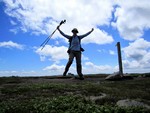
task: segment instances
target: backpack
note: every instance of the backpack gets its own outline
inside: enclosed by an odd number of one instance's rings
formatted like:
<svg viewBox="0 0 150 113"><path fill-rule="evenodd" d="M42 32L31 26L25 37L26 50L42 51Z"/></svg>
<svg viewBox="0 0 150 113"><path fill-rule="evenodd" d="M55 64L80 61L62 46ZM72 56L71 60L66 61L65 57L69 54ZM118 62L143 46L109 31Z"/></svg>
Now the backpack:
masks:
<svg viewBox="0 0 150 113"><path fill-rule="evenodd" d="M73 36L71 36L69 40L69 47L67 53L70 54L70 49ZM79 40L80 46L80 50L81 52L85 51L81 46L81 40L79 36L77 36Z"/></svg>

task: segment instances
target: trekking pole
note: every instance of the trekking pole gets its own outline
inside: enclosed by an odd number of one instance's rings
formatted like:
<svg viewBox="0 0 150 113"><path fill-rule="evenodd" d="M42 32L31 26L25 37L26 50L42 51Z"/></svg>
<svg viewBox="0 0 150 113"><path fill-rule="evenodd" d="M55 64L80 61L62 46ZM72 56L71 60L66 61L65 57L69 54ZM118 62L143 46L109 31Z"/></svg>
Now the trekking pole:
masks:
<svg viewBox="0 0 150 113"><path fill-rule="evenodd" d="M66 22L66 20L62 20L55 30L53 31L51 35L46 38L44 42L39 46L42 47L41 50L43 49L50 39L56 31L58 27L59 27Z"/></svg>

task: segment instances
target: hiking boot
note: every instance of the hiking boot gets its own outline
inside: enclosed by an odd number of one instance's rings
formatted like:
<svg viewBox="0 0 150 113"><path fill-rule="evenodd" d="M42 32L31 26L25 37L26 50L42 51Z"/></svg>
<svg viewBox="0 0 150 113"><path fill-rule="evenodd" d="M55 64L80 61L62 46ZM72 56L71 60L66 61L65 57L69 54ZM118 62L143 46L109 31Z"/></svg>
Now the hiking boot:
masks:
<svg viewBox="0 0 150 113"><path fill-rule="evenodd" d="M76 76L74 77L75 79L84 80L84 77L79 77Z"/></svg>
<svg viewBox="0 0 150 113"><path fill-rule="evenodd" d="M80 76L79 74L79 79L82 80L84 80L83 74L81 74Z"/></svg>
<svg viewBox="0 0 150 113"><path fill-rule="evenodd" d="M66 73L64 71L63 76L66 76Z"/></svg>
<svg viewBox="0 0 150 113"><path fill-rule="evenodd" d="M78 79L80 78L76 76L73 78Z"/></svg>
<svg viewBox="0 0 150 113"><path fill-rule="evenodd" d="M78 78L81 80L84 80L84 77L83 76Z"/></svg>

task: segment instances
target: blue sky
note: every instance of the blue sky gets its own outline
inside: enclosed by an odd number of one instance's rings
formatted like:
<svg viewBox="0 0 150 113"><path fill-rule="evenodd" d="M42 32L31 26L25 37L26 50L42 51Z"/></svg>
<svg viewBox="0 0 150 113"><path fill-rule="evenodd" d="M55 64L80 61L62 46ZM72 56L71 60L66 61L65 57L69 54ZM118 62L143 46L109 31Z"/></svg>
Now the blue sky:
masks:
<svg viewBox="0 0 150 113"><path fill-rule="evenodd" d="M150 4L149 0L143 0L140 4L138 0L127 0L125 3L124 0L94 0L90 1L82 0L62 0L64 1L56 0L55 1L49 0L32 0L28 1L20 0L0 0L0 76L38 76L57 75L61 75L63 72L68 59L67 51L68 45L68 41L63 37L62 37L57 30L43 50L41 50L40 46L43 41L52 33L60 22L62 20L66 19L66 23L60 27L63 32L69 35L72 35L71 30L74 28L78 28L79 32L79 35L87 32L94 28L94 32L93 32L87 37L82 40L82 46L85 50L82 55L83 74L106 73L112 73L118 71L118 60L116 44L117 42L121 43L122 58L123 66L124 73L141 73L150 72L150 26ZM76 74L76 66L75 59L69 71L70 72Z"/></svg>

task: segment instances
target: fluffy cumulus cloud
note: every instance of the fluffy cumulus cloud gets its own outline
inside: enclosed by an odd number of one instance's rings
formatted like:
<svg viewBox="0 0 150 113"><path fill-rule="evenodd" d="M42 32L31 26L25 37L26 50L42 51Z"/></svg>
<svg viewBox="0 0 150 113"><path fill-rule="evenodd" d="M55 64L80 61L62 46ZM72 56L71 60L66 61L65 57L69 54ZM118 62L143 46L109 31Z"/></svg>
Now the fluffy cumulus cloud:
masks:
<svg viewBox="0 0 150 113"><path fill-rule="evenodd" d="M65 65L62 65L56 64L55 63L51 65L44 68L43 67L43 71L50 73L48 74L51 75L62 75L64 71L65 67ZM68 73L72 72L70 73L77 74L76 71L76 70L75 66L71 66L68 72Z"/></svg>
<svg viewBox="0 0 150 113"><path fill-rule="evenodd" d="M97 26L104 25L109 25L112 15L113 8L113 4L112 0L104 0L106 1L100 0L94 0L90 1L82 0L70 0L72 1L64 0L62 1L58 0L52 1L54 0L32 0L28 1L20 0L4 0L4 1L6 5L5 12L11 17L13 17L11 21L11 25L15 25L14 29L11 29L12 32L17 33L20 29L24 32L30 32L34 34L48 34L54 30L58 24L62 19L66 19L67 21L66 25L63 25L62 30L63 30L68 33L72 33L70 32L72 28L77 27L79 30L81 34L85 33L92 28L95 28L95 34L94 32L92 36L91 35L92 39L88 38L82 43L94 43L101 44L112 43L114 38L104 31L101 31L101 30L97 28ZM17 19L17 22L14 23L13 19ZM58 34L54 36L54 38L59 36L59 34ZM96 11L100 11L99 13ZM101 38L101 40L98 39Z"/></svg>
<svg viewBox="0 0 150 113"><path fill-rule="evenodd" d="M22 50L24 49L24 46L20 44L10 41L6 42L0 42L0 47L7 48L14 48Z"/></svg>
<svg viewBox="0 0 150 113"><path fill-rule="evenodd" d="M111 21L112 17L112 12L114 12L114 16L115 18L113 22L112 21L112 25L116 27L122 37L123 38L127 40L135 40L142 37L142 36L144 32L143 31L150 28L150 22L149 24L150 14L150 4L149 0L142 0L144 1L140 2L137 0L128 0L127 2L123 0L94 0L90 1L82 0L70 0L72 1L64 0L62 1L58 0L52 1L54 0L32 0L28 1L20 0L2 0L4 1L6 5L5 12L11 17L13 17L10 24L15 25L14 29L11 29L12 32L17 33L20 29L24 32L30 32L34 34L48 34L55 29L55 28L62 19L66 19L67 20L67 24L62 27L64 31L70 33L70 30L74 27L75 27L79 28L80 34L85 33L89 28L90 30L93 26L95 29L95 34L94 32L92 36L93 40L89 38L82 42L85 43L94 43L101 44L112 43L113 41L113 37L108 34L104 31L102 31L96 27L98 26L105 25L109 25ZM13 19L17 19L17 22L13 22L15 21ZM102 40L99 40L100 37ZM54 35L57 36L59 35Z"/></svg>
<svg viewBox="0 0 150 113"><path fill-rule="evenodd" d="M96 28L92 34L91 33L89 37L88 35L88 37L83 39L82 42L84 44L90 43L103 44L111 43L115 40L112 38L113 37L108 34L108 33L97 28Z"/></svg>
<svg viewBox="0 0 150 113"><path fill-rule="evenodd" d="M124 57L125 57L123 62L125 67L125 68L130 69L136 69L136 68L145 70L149 70L150 66L150 42L147 41L142 38L138 39L135 41L129 44L130 45L124 48L123 49L123 53Z"/></svg>
<svg viewBox="0 0 150 113"><path fill-rule="evenodd" d="M107 73L105 72L110 73L116 71L115 68L114 68L109 65L95 65L94 63L90 62L85 62L84 70L83 68L84 73L97 73L101 72L102 73Z"/></svg>
<svg viewBox="0 0 150 113"><path fill-rule="evenodd" d="M42 70L48 70L55 71L60 70L64 70L64 66L60 66L56 64L52 64L54 65L48 66Z"/></svg>
<svg viewBox="0 0 150 113"><path fill-rule="evenodd" d="M144 55L146 55L147 54L150 47L150 42L147 41L141 38L142 39L137 39L135 42L131 43L129 43L129 46L124 48L123 49L125 54L127 58L131 58L138 61L142 59Z"/></svg>
<svg viewBox="0 0 150 113"><path fill-rule="evenodd" d="M49 72L50 75L57 75L60 74L61 76L64 70L65 66L63 65L51 64L53 65L48 66L43 69L43 71L45 71Z"/></svg>
<svg viewBox="0 0 150 113"><path fill-rule="evenodd" d="M94 73L94 74L101 73L106 73L107 70L107 73L112 73L113 70L113 72L118 71L118 68L114 68L108 65L103 65L105 66L101 65L95 65L94 63L90 62L85 62L82 68L83 73L85 74L89 74ZM55 63L51 65L44 68L43 71L47 71L51 74L55 75L59 75L60 74L61 76L65 68L65 65L63 65L55 64ZM73 64L70 68L68 72L69 73L77 74L76 68L77 67Z"/></svg>
<svg viewBox="0 0 150 113"><path fill-rule="evenodd" d="M116 22L112 23L118 30L120 34L124 39L132 41L142 37L144 32L144 30L146 30L150 28L150 21L149 23L150 17L150 4L149 0L144 0L141 2L138 0L130 0L126 1L122 0L119 0L116 2L118 7L117 6L115 14Z"/></svg>
<svg viewBox="0 0 150 113"><path fill-rule="evenodd" d="M35 52L40 55L41 61L43 61L47 59L57 62L61 61L59 60L67 59L68 58L67 53L68 52L66 52L68 48L64 46L59 46L61 47L54 46L46 45L44 49L41 50L41 48L36 49L36 51Z"/></svg>

